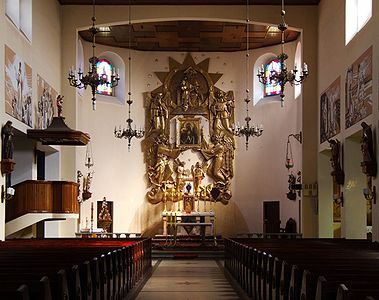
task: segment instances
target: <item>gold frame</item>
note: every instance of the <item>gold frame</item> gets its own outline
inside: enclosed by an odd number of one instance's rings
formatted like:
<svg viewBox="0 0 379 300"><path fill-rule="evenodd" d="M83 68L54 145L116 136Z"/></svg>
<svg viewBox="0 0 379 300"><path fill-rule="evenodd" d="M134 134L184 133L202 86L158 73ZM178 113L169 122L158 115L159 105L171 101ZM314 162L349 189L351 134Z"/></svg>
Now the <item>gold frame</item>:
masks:
<svg viewBox="0 0 379 300"><path fill-rule="evenodd" d="M201 143L201 133L200 118L190 117L183 118L178 118L176 121L176 147L183 149L192 148L196 148L200 147Z"/></svg>

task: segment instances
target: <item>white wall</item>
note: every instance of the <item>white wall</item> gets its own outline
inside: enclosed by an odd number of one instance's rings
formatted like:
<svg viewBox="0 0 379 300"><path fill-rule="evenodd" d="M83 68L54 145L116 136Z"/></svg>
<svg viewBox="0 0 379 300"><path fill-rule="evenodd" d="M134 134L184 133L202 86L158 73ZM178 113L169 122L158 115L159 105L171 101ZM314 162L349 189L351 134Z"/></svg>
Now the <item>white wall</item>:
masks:
<svg viewBox="0 0 379 300"><path fill-rule="evenodd" d="M379 57L378 53L379 37L376 33L379 23L379 5L378 1L373 1L373 16L363 29L355 36L349 44L345 46L345 0L328 1L321 0L319 7L318 50L319 67L318 86L318 98L336 78L341 75L341 133L336 136L344 146L344 157L343 161L346 179L343 189L346 203L342 212L342 230L343 236L353 238L365 238L366 210L365 200L363 198L362 189L366 186L365 177L362 173L360 165L362 158L359 141L361 136L361 121L345 130L345 81L347 68L371 46L373 46L372 76L372 89L373 113L362 121L372 125L373 133L377 136L378 120L378 75ZM330 166L319 159L319 178L325 177L332 181L330 174ZM373 208L373 240L378 240L378 203ZM331 216L329 212L321 211L319 218L320 222L329 223ZM328 141L318 146L320 154L328 148ZM328 186L320 186L320 194L327 193ZM378 178L374 178L373 184L378 186ZM328 202L333 201L329 196ZM320 105L320 99L317 104Z"/></svg>
<svg viewBox="0 0 379 300"><path fill-rule="evenodd" d="M32 16L33 16L32 28L33 32L33 38L30 43L11 22L5 15L5 1L0 1L0 69L4 70L4 52L5 45L9 46L16 54L20 55L25 62L32 67L32 99L35 104L37 100L37 73L45 79L59 92L61 88L61 19L60 6L58 1L43 0L33 0ZM34 179L35 173L35 168L33 165L33 146L28 145L30 152L25 156L21 154L21 157L30 157L25 161L19 157L20 151L15 148L16 170L14 181L19 174L24 174L26 179ZM0 112L1 126L8 120L12 121L14 127L24 134L29 127L5 113L5 105L4 101L5 87L4 71L0 72L0 92L1 98ZM0 203L0 219L5 220L5 203ZM3 221L0 224L0 240L4 239L5 230ZM4 183L4 176L0 182ZM25 144L30 144L33 142L29 141ZM20 147L25 148L25 145ZM19 171L22 169L26 171Z"/></svg>

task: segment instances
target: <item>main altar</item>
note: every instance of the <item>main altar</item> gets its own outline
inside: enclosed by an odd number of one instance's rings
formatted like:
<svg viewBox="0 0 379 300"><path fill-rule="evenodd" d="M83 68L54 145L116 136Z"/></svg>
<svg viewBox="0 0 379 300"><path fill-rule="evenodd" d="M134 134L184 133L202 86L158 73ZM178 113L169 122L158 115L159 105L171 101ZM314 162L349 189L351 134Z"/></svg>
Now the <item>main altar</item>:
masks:
<svg viewBox="0 0 379 300"><path fill-rule="evenodd" d="M209 58L196 63L191 55L187 54L182 64L169 57L169 70L165 72L154 72L162 84L152 91L145 93L144 105L145 109L145 136L142 145L146 167L147 188L146 199L152 204L160 204L162 208L163 234L175 237L179 234L198 234L204 237L207 233L215 237L215 209L216 203L228 204L231 197L231 181L234 175L234 164L235 142L233 125L234 121L234 96L233 91L224 91L214 85L223 75L219 73L208 73L209 63Z"/></svg>

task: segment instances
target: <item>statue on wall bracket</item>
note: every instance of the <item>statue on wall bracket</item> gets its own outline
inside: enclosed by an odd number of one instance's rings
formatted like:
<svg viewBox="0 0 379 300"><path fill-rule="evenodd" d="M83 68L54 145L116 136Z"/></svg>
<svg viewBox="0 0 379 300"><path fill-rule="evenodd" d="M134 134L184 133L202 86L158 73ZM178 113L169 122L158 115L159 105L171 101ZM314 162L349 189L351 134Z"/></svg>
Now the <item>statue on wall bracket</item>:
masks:
<svg viewBox="0 0 379 300"><path fill-rule="evenodd" d="M142 145L147 169L146 174L148 183L147 200L151 203L156 204L168 200L175 202L182 200L182 195L184 191L185 181L192 180L192 186L196 186L192 193L196 195L201 189L200 183L203 180L214 187L213 200L227 204L232 196L230 184L233 177L235 142L231 125L234 121L234 95L232 91L224 91L214 86L223 74L213 73L208 73L209 57L196 64L191 55L187 54L182 64L169 56L169 72L155 72L162 85L150 92L146 93L144 99L146 126L146 134ZM194 163L185 170L185 161L181 161L180 155L190 156ZM201 166L204 174L202 180L195 176L193 171ZM166 191L167 187L173 191L168 195Z"/></svg>
<svg viewBox="0 0 379 300"><path fill-rule="evenodd" d="M367 178L366 188L363 189L364 196L367 201L373 201L374 204L376 204L376 187L372 183L372 178L377 176L377 163L374 144L373 135L371 127L365 122L361 122L362 129L361 148L363 159L361 163L362 171L366 176Z"/></svg>
<svg viewBox="0 0 379 300"><path fill-rule="evenodd" d="M344 185L345 175L341 165L341 157L342 149L340 141L337 139L328 139L329 144L331 149L331 156L330 160L332 169L331 175L333 179L333 199L335 203L339 205L340 203L343 207L343 193L340 188Z"/></svg>

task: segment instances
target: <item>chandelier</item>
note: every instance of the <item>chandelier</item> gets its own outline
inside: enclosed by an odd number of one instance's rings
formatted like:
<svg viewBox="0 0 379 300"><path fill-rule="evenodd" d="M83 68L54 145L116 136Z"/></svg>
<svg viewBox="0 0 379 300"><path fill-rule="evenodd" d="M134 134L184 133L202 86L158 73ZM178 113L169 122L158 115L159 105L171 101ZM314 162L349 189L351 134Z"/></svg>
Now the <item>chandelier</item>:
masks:
<svg viewBox="0 0 379 300"><path fill-rule="evenodd" d="M309 74L308 67L306 63L303 64L303 70L300 69L295 65L293 70L288 70L286 66L286 60L288 59L288 55L284 51L285 38L284 33L287 28L287 24L285 23L285 19L284 0L282 0L281 5L281 16L282 22L278 26L278 28L281 32L281 54L278 55L277 58L279 62L279 70L275 70L273 69L266 71L263 65L258 69L258 77L260 82L265 85L268 84L280 84L280 95L282 106L285 97L284 92L285 85L288 81L292 86L302 84Z"/></svg>
<svg viewBox="0 0 379 300"><path fill-rule="evenodd" d="M128 88L129 86L127 105L128 103L128 119L126 120L127 124L126 128L121 129L121 125L118 129L115 126L114 134L116 138L124 138L128 140L128 150L130 150L132 137L141 138L144 136L144 130L141 128L137 130L135 127L133 130L132 125L133 120L131 117L131 104L133 103L131 95L131 39L131 32L132 28L131 21L131 5L129 0L129 19L128 26L129 30L128 47L128 62L129 60L128 69L128 82L129 80Z"/></svg>
<svg viewBox="0 0 379 300"><path fill-rule="evenodd" d="M249 24L249 4L248 0L247 0L246 7L246 51L245 55L246 61L245 65L246 71L245 81L246 89L246 97L244 100L246 104L246 115L245 119L246 123L242 128L238 123L236 126L233 126L234 135L240 137L245 137L246 150L248 150L249 137L258 137L262 135L263 131L263 125L257 125L253 124L252 127L250 124L251 118L249 115L249 105L250 99L248 86L249 82Z"/></svg>
<svg viewBox="0 0 379 300"><path fill-rule="evenodd" d="M92 4L93 8L92 25L89 29L92 36L92 56L89 60L89 70L88 74L84 75L83 70L79 69L76 73L76 70L70 69L68 77L69 85L80 89L84 88L85 89L89 86L91 87L92 95L92 106L93 110L96 110L96 99L97 87L103 85L110 85L113 87L117 86L120 79L119 74L112 73L110 79L105 72L100 75L97 71L97 65L99 61L99 58L95 56L95 50L96 46L95 41L95 37L98 32L100 32L99 28L95 27L96 16L95 15L95 0L93 0Z"/></svg>

